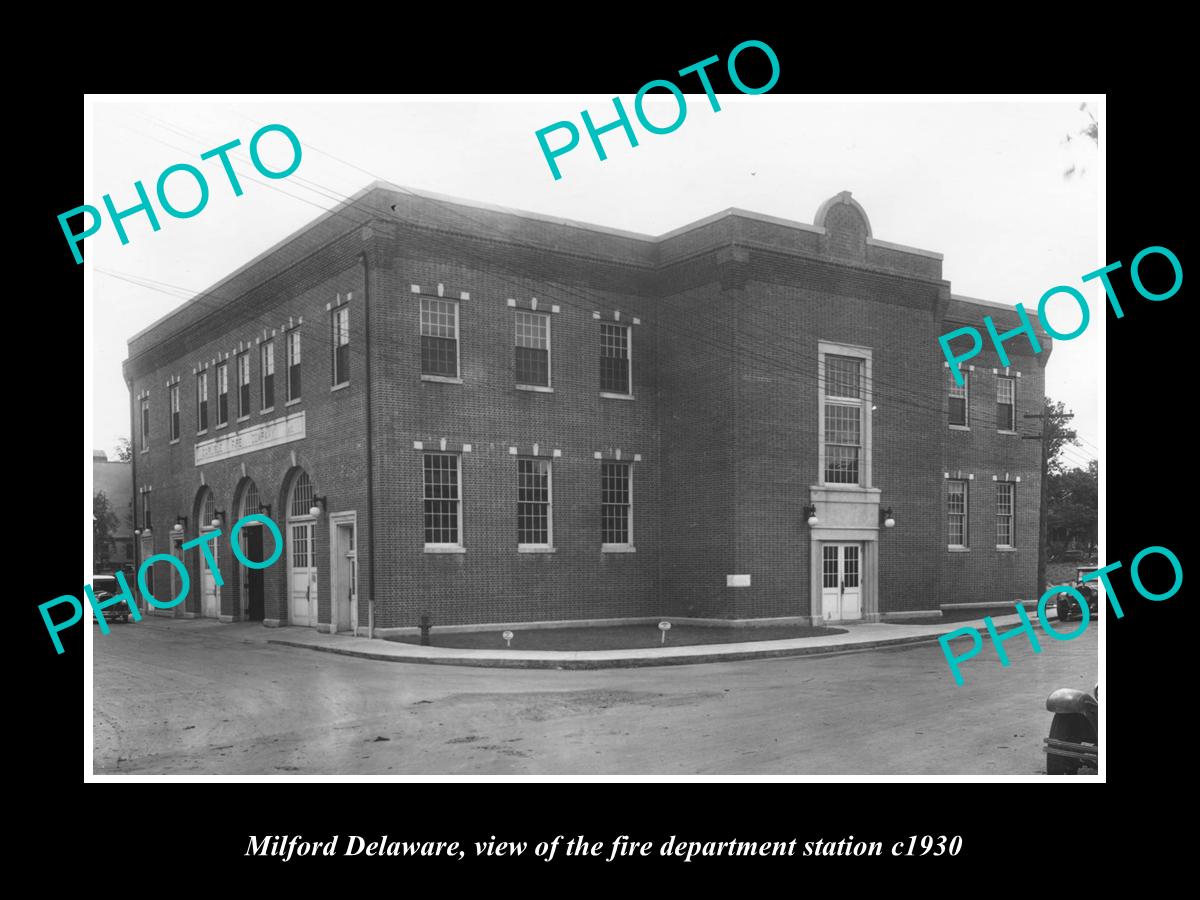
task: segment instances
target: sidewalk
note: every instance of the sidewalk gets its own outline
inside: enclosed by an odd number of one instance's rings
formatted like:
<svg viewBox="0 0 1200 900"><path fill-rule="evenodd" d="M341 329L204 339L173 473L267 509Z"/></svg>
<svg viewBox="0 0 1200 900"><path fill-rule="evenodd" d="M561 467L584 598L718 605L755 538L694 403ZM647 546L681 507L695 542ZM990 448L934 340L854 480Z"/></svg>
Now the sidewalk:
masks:
<svg viewBox="0 0 1200 900"><path fill-rule="evenodd" d="M981 616L979 620L917 625L889 624L852 624L844 634L779 640L622 650L568 651L512 651L437 647L335 634L323 634L307 628L289 627L273 630L267 643L392 662L489 667L565 669L588 669L674 665L854 652L900 645L933 642L941 635L961 628L972 627L985 631ZM1013 614L992 618L997 627L1019 624L1019 616Z"/></svg>

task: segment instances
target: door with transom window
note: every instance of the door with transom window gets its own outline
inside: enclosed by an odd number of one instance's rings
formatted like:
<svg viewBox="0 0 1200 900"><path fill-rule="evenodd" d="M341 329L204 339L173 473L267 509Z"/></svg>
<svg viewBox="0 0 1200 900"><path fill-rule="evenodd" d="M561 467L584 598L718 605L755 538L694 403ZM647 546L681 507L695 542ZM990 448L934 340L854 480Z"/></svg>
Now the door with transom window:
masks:
<svg viewBox="0 0 1200 900"><path fill-rule="evenodd" d="M829 621L843 621L858 620L862 618L861 593L862 543L824 543L822 547L822 598L821 619Z"/></svg>
<svg viewBox="0 0 1200 900"><path fill-rule="evenodd" d="M288 621L289 625L315 627L318 622L318 568L316 548L316 520L312 511L315 500L315 490L306 472L300 471L294 480L288 507L288 578L289 596Z"/></svg>

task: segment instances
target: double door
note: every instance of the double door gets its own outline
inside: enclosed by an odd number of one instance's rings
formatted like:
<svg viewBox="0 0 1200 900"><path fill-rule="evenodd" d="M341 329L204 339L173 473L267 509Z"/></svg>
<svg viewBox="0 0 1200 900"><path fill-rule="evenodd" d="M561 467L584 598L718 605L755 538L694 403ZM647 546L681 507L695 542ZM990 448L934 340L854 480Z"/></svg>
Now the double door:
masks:
<svg viewBox="0 0 1200 900"><path fill-rule="evenodd" d="M828 621L843 621L860 620L862 616L862 588L861 583L862 561L862 543L824 543L822 547L822 591L821 618Z"/></svg>

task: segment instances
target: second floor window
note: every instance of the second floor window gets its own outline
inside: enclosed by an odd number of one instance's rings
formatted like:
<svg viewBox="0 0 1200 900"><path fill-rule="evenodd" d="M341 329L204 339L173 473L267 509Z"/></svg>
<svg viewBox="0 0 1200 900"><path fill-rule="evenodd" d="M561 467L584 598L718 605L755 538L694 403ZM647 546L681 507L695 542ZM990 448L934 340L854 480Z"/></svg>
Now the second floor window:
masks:
<svg viewBox="0 0 1200 900"><path fill-rule="evenodd" d="M141 400L141 450L144 452L149 449L148 444L150 433L150 410L148 397Z"/></svg>
<svg viewBox="0 0 1200 900"><path fill-rule="evenodd" d="M515 350L516 384L548 387L550 383L550 316L537 313L518 312L516 316L515 329Z"/></svg>
<svg viewBox="0 0 1200 900"><path fill-rule="evenodd" d="M208 403L208 384L207 371L203 371L197 374L196 390L197 402L197 431L201 433L207 431L209 410Z"/></svg>
<svg viewBox="0 0 1200 900"><path fill-rule="evenodd" d="M1014 514L1015 484L1011 482L997 482L996 489L996 543L997 547L1009 548L1015 546L1014 533Z"/></svg>
<svg viewBox="0 0 1200 900"><path fill-rule="evenodd" d="M298 329L294 329L286 334L287 363L287 401L291 402L301 400L301 336Z"/></svg>
<svg viewBox="0 0 1200 900"><path fill-rule="evenodd" d="M601 529L602 545L613 547L632 547L632 504L631 467L629 463L615 462L603 462L602 467L602 501L601 506L602 518Z"/></svg>
<svg viewBox="0 0 1200 900"><path fill-rule="evenodd" d="M863 406L862 375L863 361L858 358L830 355L825 355L824 435L825 449L825 466L824 479L827 484L859 484L862 443L862 422Z"/></svg>
<svg viewBox="0 0 1200 900"><path fill-rule="evenodd" d="M551 464L548 460L532 459L519 459L518 464L518 544L524 547L550 547L552 543L551 487Z"/></svg>
<svg viewBox="0 0 1200 900"><path fill-rule="evenodd" d="M145 491L142 495L142 526L144 530L152 530L152 522L150 502L150 493Z"/></svg>
<svg viewBox="0 0 1200 900"><path fill-rule="evenodd" d="M228 364L223 362L216 367L217 415L217 427L223 426L228 423L229 407Z"/></svg>
<svg viewBox="0 0 1200 900"><path fill-rule="evenodd" d="M969 385L969 371L959 371L964 383L960 386L957 385L953 371L948 371L949 385L949 425L968 427Z"/></svg>
<svg viewBox="0 0 1200 900"><path fill-rule="evenodd" d="M350 379L349 330L349 304L344 304L331 311L332 345L333 350L332 367L332 384L336 386L348 383Z"/></svg>
<svg viewBox="0 0 1200 900"><path fill-rule="evenodd" d="M999 376L997 380L997 429L1003 431L1015 431L1015 379L1011 377Z"/></svg>
<svg viewBox="0 0 1200 900"><path fill-rule="evenodd" d="M237 357L238 391L238 418L244 418L250 416L251 398L251 383L250 360L249 352L244 352Z"/></svg>
<svg viewBox="0 0 1200 900"><path fill-rule="evenodd" d="M262 343L260 351L261 357L261 409L265 411L273 408L275 403L275 366L274 339Z"/></svg>
<svg viewBox="0 0 1200 900"><path fill-rule="evenodd" d="M948 485L948 546L958 548L967 548L968 534L968 482L964 480L949 480Z"/></svg>
<svg viewBox="0 0 1200 900"><path fill-rule="evenodd" d="M423 375L457 378L459 373L459 347L458 302L422 297L420 301L421 371Z"/></svg>
<svg viewBox="0 0 1200 900"><path fill-rule="evenodd" d="M424 499L424 533L426 546L461 546L460 510L461 492L459 457L455 454L424 454L423 463Z"/></svg>
<svg viewBox="0 0 1200 900"><path fill-rule="evenodd" d="M169 431L169 440L174 441L178 440L180 436L180 402L179 383L169 386L169 410L170 414Z"/></svg>
<svg viewBox="0 0 1200 900"><path fill-rule="evenodd" d="M632 395L630 357L630 326L601 323L600 392Z"/></svg>

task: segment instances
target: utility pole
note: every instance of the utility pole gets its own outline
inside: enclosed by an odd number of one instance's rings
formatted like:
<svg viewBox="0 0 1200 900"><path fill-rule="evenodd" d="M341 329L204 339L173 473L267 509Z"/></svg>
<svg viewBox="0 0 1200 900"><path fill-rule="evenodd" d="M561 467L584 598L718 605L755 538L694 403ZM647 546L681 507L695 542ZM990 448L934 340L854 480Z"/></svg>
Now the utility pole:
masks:
<svg viewBox="0 0 1200 900"><path fill-rule="evenodd" d="M1022 435L1022 440L1039 440L1041 444L1041 475L1039 509L1039 528L1037 578L1037 592L1036 596L1039 600L1046 587L1047 516L1046 501L1049 470L1049 455L1048 451L1049 435L1049 415L1044 411L1040 414L1024 414L1023 419L1041 419L1042 428L1039 435ZM1067 419L1075 418L1073 413L1064 413L1060 418Z"/></svg>

